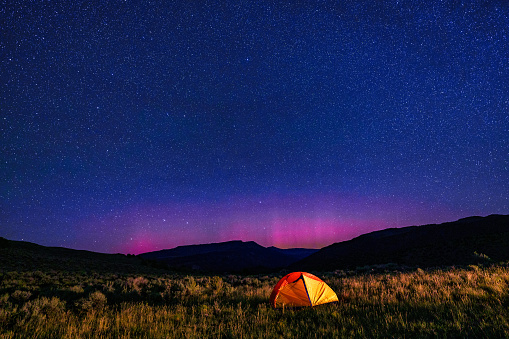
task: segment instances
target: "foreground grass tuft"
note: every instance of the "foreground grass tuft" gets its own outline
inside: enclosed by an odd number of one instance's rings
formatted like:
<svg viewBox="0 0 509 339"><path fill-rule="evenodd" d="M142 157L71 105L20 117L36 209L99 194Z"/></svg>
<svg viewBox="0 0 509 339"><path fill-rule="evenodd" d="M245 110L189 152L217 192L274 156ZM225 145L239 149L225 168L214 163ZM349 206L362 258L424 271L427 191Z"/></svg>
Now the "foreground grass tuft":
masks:
<svg viewBox="0 0 509 339"><path fill-rule="evenodd" d="M87 274L59 272L4 272L0 274L0 338L194 338L212 337L216 338L239 338L280 337L284 338L341 337L509 337L509 268L503 265L485 268L474 266L463 269L384 273L347 276L338 273L318 274L338 293L339 303L298 310L273 310L268 303L270 292L281 276L206 276Z"/></svg>

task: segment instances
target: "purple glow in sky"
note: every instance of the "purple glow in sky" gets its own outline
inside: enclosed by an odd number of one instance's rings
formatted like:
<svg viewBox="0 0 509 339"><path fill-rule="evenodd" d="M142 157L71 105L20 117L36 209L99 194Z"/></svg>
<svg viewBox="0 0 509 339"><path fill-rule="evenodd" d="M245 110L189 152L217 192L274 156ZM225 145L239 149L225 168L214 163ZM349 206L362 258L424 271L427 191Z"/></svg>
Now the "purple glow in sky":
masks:
<svg viewBox="0 0 509 339"><path fill-rule="evenodd" d="M171 248L182 245L218 242L233 240L254 241L264 246L320 248L339 241L348 240L361 234L385 228L407 226L414 222L420 224L457 219L461 213L445 209L437 209L428 204L417 204L411 201L399 201L393 198L381 198L368 201L353 196L337 197L330 195L319 196L267 197L263 200L259 199L234 198L228 201L200 205L171 203L159 204L142 204L117 211L98 219L80 222L72 248L88 248L97 251L108 249L114 252L138 254L150 251ZM434 212L434 219L428 216L430 210Z"/></svg>
<svg viewBox="0 0 509 339"><path fill-rule="evenodd" d="M255 241L264 246L297 247L321 247L378 229L452 221L474 215L509 214L509 1L375 1L371 0L319 1L169 1L154 2L12 1L0 10L0 195L0 236L9 239L104 252L138 253L183 245L234 240Z"/></svg>

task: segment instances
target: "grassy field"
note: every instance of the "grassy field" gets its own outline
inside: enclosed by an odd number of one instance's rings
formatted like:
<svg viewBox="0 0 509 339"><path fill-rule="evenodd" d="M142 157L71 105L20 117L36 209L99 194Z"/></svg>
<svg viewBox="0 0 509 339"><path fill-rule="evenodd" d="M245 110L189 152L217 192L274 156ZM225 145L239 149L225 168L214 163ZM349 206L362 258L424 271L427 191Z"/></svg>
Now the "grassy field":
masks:
<svg viewBox="0 0 509 339"><path fill-rule="evenodd" d="M339 272L319 274L339 296L339 303L298 310L273 310L267 302L272 289L281 276L194 276L157 274L149 275L131 275L99 273L33 272L4 272L0 274L0 338L202 338L206 337L239 338L281 337L287 338L334 337L490 337L509 337L509 267L505 265L484 268L475 266L459 269L361 274Z"/></svg>

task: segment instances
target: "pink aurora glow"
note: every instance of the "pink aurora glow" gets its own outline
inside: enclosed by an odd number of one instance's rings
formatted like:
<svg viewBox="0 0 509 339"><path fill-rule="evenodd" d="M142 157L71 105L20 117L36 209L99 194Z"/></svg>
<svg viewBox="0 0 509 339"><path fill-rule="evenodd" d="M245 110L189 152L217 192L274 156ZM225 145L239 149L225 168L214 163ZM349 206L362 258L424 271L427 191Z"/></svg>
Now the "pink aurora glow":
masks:
<svg viewBox="0 0 509 339"><path fill-rule="evenodd" d="M398 227L454 220L456 214L446 208L436 209L433 214L437 219L430 220L426 218L432 206L423 206L419 209L409 208L416 203L399 201L392 199L371 200L369 204L359 198L326 196L308 197L273 197L269 199L238 199L220 203L198 204L185 204L173 203L136 205L121 211L113 211L109 215L83 222L75 244L77 248L84 248L83 243L88 245L86 249L103 252L136 254L184 245L220 242L232 240L254 241L263 246L320 248L336 242L347 240L365 233L390 227ZM108 232L100 231L108 228ZM399 211L406 211L403 215Z"/></svg>

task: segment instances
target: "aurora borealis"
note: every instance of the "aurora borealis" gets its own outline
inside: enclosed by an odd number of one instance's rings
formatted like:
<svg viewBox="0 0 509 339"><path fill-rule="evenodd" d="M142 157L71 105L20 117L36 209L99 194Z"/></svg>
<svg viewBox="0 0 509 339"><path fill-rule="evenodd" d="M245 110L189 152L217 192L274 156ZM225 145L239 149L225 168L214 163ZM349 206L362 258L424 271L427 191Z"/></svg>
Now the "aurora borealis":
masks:
<svg viewBox="0 0 509 339"><path fill-rule="evenodd" d="M315 2L251 1L86 2L20 1L4 5L1 13L1 156L0 237L102 252L138 253L183 245L233 240L255 241L265 246L296 247L321 247L378 229L451 221L472 215L505 214L509 213L509 7L505 1L322 1Z"/></svg>

